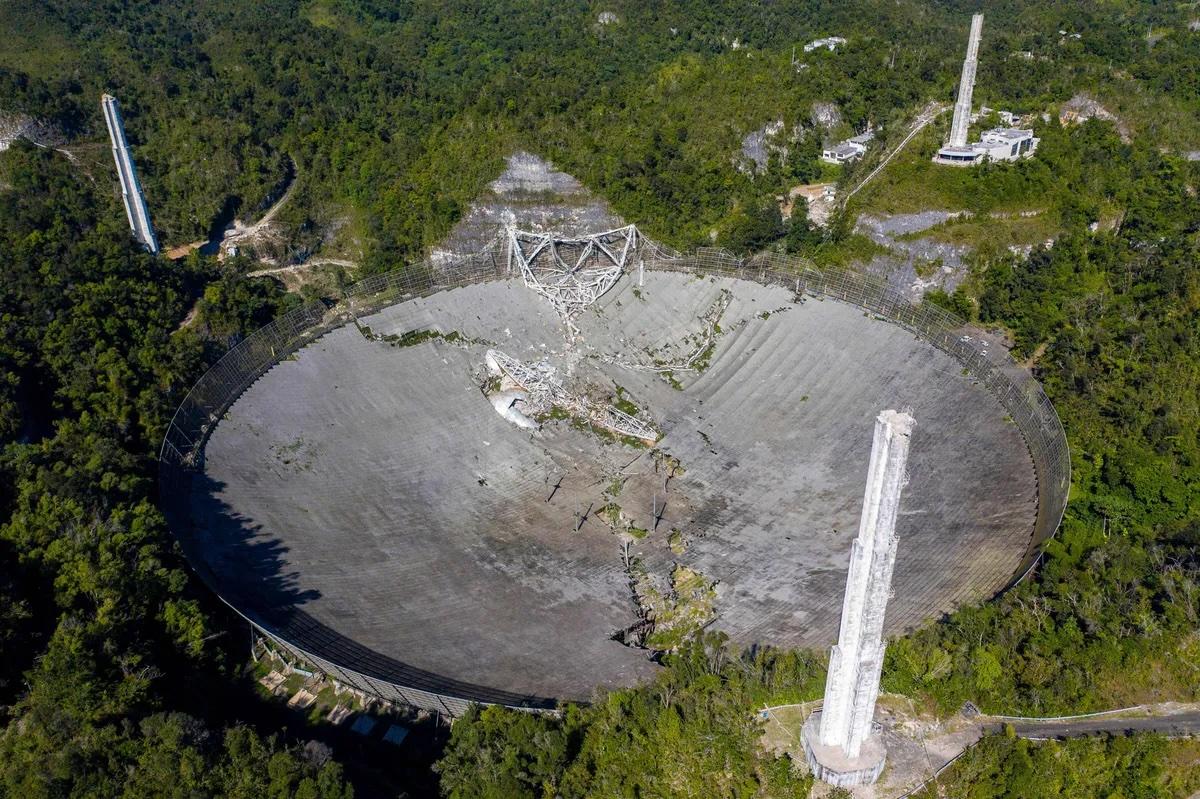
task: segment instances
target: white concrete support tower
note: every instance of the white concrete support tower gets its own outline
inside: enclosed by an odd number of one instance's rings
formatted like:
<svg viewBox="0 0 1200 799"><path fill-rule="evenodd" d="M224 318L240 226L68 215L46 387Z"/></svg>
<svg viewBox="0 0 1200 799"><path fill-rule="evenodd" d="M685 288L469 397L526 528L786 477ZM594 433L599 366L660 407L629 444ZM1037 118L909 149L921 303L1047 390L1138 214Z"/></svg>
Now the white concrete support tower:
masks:
<svg viewBox="0 0 1200 799"><path fill-rule="evenodd" d="M817 778L842 786L875 782L882 770L886 754L878 737L871 734L884 654L883 629L897 548L895 529L901 494L907 481L905 469L914 420L908 413L887 409L877 416L859 533L852 546L838 642L832 649L823 708L804 725L803 736L807 758Z"/></svg>
<svg viewBox="0 0 1200 799"><path fill-rule="evenodd" d="M966 55L963 63L958 93L955 104L950 137L946 145L939 149L933 160L935 163L962 166L970 166L979 162L982 154L967 143L971 115L973 90L976 76L977 58L981 38L983 19L983 14L974 14L972 19Z"/></svg>
<svg viewBox="0 0 1200 799"><path fill-rule="evenodd" d="M128 144L126 139L117 99L105 93L102 97L102 108L111 141L127 217L134 236L149 253L157 254L159 249Z"/></svg>
<svg viewBox="0 0 1200 799"><path fill-rule="evenodd" d="M972 18L969 40L965 59L963 63L958 94L955 105L950 138L948 146L960 148L966 147L972 107L973 88L976 76L977 58L982 32L983 14L974 14Z"/></svg>

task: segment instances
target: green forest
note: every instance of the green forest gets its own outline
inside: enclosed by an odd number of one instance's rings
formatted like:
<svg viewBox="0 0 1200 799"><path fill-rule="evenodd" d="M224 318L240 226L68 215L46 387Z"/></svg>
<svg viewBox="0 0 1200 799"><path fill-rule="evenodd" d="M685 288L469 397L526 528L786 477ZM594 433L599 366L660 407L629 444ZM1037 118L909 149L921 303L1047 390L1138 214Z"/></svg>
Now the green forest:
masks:
<svg viewBox="0 0 1200 799"><path fill-rule="evenodd" d="M545 717L492 708L472 710L430 751L394 761L326 744L323 732L263 697L247 673L246 627L191 575L157 505L156 458L166 423L191 384L231 346L281 313L335 289L250 277L252 258L150 257L129 236L98 97L116 94L163 247L202 241L233 218L257 219L295 173L294 196L280 212L279 258L331 257L354 263L346 278L384 272L421 258L447 234L516 149L534 152L571 174L652 237L680 249L717 244L740 254L772 249L802 254L826 268L858 268L879 249L854 228L861 216L933 209L966 212L933 233L970 246L969 275L955 290L925 297L1004 335L1054 400L1072 448L1072 494L1062 526L1029 579L992 600L966 607L889 643L883 687L945 717L969 702L992 714L1054 716L1156 701L1200 702L1200 160L1200 7L1124 0L1096 5L1018 0L989 3L975 103L1030 115L1042 145L1032 160L941 171L929 163L950 122L943 114L823 228L779 208L789 187L821 179L857 186L929 101L953 98L972 2L899 0L638 3L519 0L414 4L360 0L0 4L0 123L23 114L51 132L41 146L17 139L0 159L0 797L807 797L812 779L763 748L756 708L820 697L827 652L741 651L709 633L666 653L657 679ZM1002 734L987 737L944 774L941 795L972 797L1190 797L1200 786L1197 744L1144 735L1040 744ZM739 155L743 137L777 119L797 135L760 170ZM873 126L880 142L861 162L838 169L819 163L820 145ZM1115 117L1062 126L1058 110L1080 93L1100 101ZM807 41L831 34L848 38L839 49L793 56ZM841 120L824 129L812 119L815 102L836 105Z"/></svg>

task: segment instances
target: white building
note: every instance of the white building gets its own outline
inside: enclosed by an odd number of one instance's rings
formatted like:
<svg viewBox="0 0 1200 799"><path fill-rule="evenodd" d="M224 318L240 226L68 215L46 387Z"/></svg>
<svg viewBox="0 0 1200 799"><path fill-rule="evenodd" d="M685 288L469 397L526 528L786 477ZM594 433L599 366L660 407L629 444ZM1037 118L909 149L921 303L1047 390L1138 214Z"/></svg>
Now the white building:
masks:
<svg viewBox="0 0 1200 799"><path fill-rule="evenodd" d="M809 53L823 47L830 51L834 51L837 47L846 43L846 39L838 36L832 36L815 40L808 43L803 47L804 52Z"/></svg>
<svg viewBox="0 0 1200 799"><path fill-rule="evenodd" d="M972 144L973 148L991 160L1013 161L1031 154L1035 151L1040 139L1036 138L1032 129L1002 128L997 128L983 132L980 141Z"/></svg>
<svg viewBox="0 0 1200 799"><path fill-rule="evenodd" d="M940 148L933 159L935 163L958 166L973 166L986 160L1001 161L1013 161L1031 154L1035 151L1039 140L1033 136L1032 130L1009 127L996 128L983 133L979 141L967 144L968 129L971 121L972 96L976 72L978 50L982 33L983 14L975 14L972 18L967 50L963 65L954 112L950 137L946 145ZM1012 125L1013 114L1006 112L1001 112L1007 124ZM984 108L981 113L991 110Z"/></svg>
<svg viewBox="0 0 1200 799"><path fill-rule="evenodd" d="M997 128L983 132L980 140L963 147L942 147L935 158L936 163L961 166L973 166L986 160L997 161L1014 161L1033 154L1040 141L1031 129Z"/></svg>
<svg viewBox="0 0 1200 799"><path fill-rule="evenodd" d="M846 141L838 144L827 147L823 150L821 157L823 161L834 164L843 164L854 160L862 156L866 149L863 145Z"/></svg>
<svg viewBox="0 0 1200 799"><path fill-rule="evenodd" d="M821 159L829 163L843 164L854 160L862 156L866 151L868 143L874 139L874 132L868 131L823 149Z"/></svg>

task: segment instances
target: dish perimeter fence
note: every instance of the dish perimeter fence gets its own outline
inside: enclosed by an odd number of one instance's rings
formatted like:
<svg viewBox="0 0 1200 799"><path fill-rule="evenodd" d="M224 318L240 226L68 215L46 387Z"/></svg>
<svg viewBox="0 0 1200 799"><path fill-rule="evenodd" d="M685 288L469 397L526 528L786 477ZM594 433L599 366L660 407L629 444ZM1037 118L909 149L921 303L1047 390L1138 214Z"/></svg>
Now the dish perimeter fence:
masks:
<svg viewBox="0 0 1200 799"><path fill-rule="evenodd" d="M191 479L203 469L204 446L210 433L241 394L274 365L330 331L395 304L466 285L517 277L508 271L506 252L498 250L436 262L426 261L359 281L345 288L342 299L333 305L319 300L289 312L240 341L197 381L179 406L168 427L160 452L160 503L193 568L217 595L275 645L344 685L384 699L460 717L472 703L497 704L526 709L551 710L557 705L554 697L527 696L458 681L406 665L355 643L297 608L262 613L254 610L253 597L232 593L229 586L220 585L193 544L191 510ZM1036 564L1043 543L1055 533L1067 503L1070 480L1070 459L1065 433L1056 412L1037 381L1000 347L989 348L973 336L961 318L931 303L913 304L901 293L876 279L844 271L820 271L802 259L773 253L742 260L723 250L705 248L683 255L643 238L632 272L641 269L743 279L791 290L797 301L809 297L847 302L909 331L955 358L968 376L1001 404L1024 438L1035 466L1038 503L1033 535L1012 582L1023 580Z"/></svg>

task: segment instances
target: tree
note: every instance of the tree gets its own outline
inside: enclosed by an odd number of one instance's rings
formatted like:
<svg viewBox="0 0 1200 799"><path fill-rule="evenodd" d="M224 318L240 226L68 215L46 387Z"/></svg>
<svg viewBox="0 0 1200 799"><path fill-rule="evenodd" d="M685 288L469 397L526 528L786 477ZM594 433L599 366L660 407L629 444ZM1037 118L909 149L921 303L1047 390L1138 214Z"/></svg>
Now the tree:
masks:
<svg viewBox="0 0 1200 799"><path fill-rule="evenodd" d="M743 210L733 218L719 236L718 241L722 246L738 254L749 254L763 249L784 235L785 230L780 209L774 201L767 201Z"/></svg>
<svg viewBox="0 0 1200 799"><path fill-rule="evenodd" d="M944 289L936 288L926 292L923 298L924 300L947 310L966 320L971 320L974 315L974 306L970 297L965 290L958 288L952 293L947 293Z"/></svg>
<svg viewBox="0 0 1200 799"><path fill-rule="evenodd" d="M822 150L820 133L815 130L809 130L800 135L798 139L788 150L786 166L791 179L795 182L803 184L809 184L819 180L823 172L820 160Z"/></svg>
<svg viewBox="0 0 1200 799"><path fill-rule="evenodd" d="M0 346L0 630L0 687L6 707L0 739L0 797L294 796L309 799L346 799L351 792L336 763L310 765L292 750L237 726L222 737L221 725L161 709L195 671L216 670L220 657L210 645L212 624L193 591L152 496L154 455L166 416L195 372L205 343L180 327L190 274L140 252L124 228L123 213L58 155L19 143L0 157L0 246L8 270L0 288L0 322L7 336ZM225 302L231 327L259 321L235 300Z"/></svg>
<svg viewBox="0 0 1200 799"><path fill-rule="evenodd" d="M801 197L797 197L794 202L791 216L787 224L784 244L786 252L793 254L804 254L819 246L823 239L823 232L809 221L807 202Z"/></svg>
<svg viewBox="0 0 1200 799"><path fill-rule="evenodd" d="M589 707L568 706L557 720L494 707L473 710L457 722L445 756L437 767L445 797L561 796L566 799L600 795L636 795L654 797L768 797L781 799L807 796L812 778L800 774L788 759L767 755L758 744L762 726L749 710L758 703L799 691L806 697L818 694L823 674L811 657L764 652L736 657L727 651L723 637L712 635L686 641L676 653L667 656L665 672L647 686L609 693Z"/></svg>

